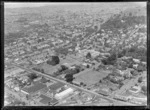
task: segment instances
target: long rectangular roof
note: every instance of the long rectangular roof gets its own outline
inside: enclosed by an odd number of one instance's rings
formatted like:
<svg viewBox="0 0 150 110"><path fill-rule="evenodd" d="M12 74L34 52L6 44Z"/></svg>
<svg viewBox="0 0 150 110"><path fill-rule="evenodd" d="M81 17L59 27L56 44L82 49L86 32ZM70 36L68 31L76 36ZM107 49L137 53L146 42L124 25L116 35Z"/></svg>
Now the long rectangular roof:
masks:
<svg viewBox="0 0 150 110"><path fill-rule="evenodd" d="M64 86L65 84L58 82L56 83L55 83L49 86L50 89L52 90L56 90Z"/></svg>
<svg viewBox="0 0 150 110"><path fill-rule="evenodd" d="M34 85L30 87L26 87L22 89L24 91L30 94L33 93L34 93L42 89L48 87L44 84L40 83L38 83L34 84Z"/></svg>
<svg viewBox="0 0 150 110"><path fill-rule="evenodd" d="M45 95L41 94L40 97L42 98L39 102L43 103L44 104L48 104L50 102L52 105L58 102L58 100L54 98L51 98Z"/></svg>

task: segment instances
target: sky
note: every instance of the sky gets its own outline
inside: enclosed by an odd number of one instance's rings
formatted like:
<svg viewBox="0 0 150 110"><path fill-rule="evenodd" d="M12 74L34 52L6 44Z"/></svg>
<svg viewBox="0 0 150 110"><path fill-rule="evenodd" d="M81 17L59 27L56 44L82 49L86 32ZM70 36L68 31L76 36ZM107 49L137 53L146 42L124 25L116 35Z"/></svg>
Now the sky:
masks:
<svg viewBox="0 0 150 110"><path fill-rule="evenodd" d="M61 5L68 4L68 5L71 3L59 3L45 2L33 2L35 3L31 2L21 2L23 3L19 2L5 2L4 5L5 8L15 8L28 7L36 7L48 5L57 5L55 4L59 5L57 4ZM146 2L135 2L137 5L142 6L146 6Z"/></svg>

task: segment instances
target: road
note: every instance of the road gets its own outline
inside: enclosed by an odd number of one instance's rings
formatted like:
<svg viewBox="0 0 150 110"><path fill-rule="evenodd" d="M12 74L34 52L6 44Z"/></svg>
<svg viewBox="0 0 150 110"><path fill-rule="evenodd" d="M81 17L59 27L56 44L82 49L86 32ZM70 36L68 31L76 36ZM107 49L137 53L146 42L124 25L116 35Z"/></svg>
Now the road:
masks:
<svg viewBox="0 0 150 110"><path fill-rule="evenodd" d="M44 76L59 82L64 83L70 86L85 92L92 94L107 100L111 103L123 105L135 105L128 102L124 102L120 101L107 97L104 96L99 94L92 91L90 91L86 89L79 87L75 85L73 85L67 82L53 77L47 74L44 74L40 72L30 69L22 67L19 65L13 64L13 65L23 69L27 71L36 73Z"/></svg>

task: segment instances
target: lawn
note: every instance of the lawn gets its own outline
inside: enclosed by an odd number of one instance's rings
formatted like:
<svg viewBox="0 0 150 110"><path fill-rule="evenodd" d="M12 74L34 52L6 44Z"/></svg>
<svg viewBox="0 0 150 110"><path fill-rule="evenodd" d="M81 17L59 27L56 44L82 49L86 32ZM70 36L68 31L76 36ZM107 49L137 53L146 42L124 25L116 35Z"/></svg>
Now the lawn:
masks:
<svg viewBox="0 0 150 110"><path fill-rule="evenodd" d="M70 57L66 57L66 59L61 60L60 64L67 63L71 65L76 64L80 64L80 62L79 61L75 59Z"/></svg>
<svg viewBox="0 0 150 110"><path fill-rule="evenodd" d="M49 65L45 63L46 64L44 64L40 67L43 68L45 72L49 74L53 74L53 72L56 72L58 70L59 66L60 65L53 66Z"/></svg>
<svg viewBox="0 0 150 110"><path fill-rule="evenodd" d="M101 79L107 76L110 72L106 71L102 71L98 72L96 71L91 70L87 71L84 71L86 72L76 77L75 80L77 82L82 82L86 84L88 86L96 83Z"/></svg>

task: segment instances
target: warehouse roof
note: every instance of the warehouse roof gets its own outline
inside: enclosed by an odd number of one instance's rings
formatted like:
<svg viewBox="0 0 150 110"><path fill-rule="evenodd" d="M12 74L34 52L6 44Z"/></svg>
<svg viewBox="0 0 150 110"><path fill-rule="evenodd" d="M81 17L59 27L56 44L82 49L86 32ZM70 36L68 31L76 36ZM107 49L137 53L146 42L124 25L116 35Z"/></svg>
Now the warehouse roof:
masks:
<svg viewBox="0 0 150 110"><path fill-rule="evenodd" d="M53 98L51 98L42 94L41 93L40 98L42 98L39 102L43 103L44 104L49 104L49 103L53 105L57 103L59 101L57 99Z"/></svg>
<svg viewBox="0 0 150 110"><path fill-rule="evenodd" d="M50 89L52 90L56 90L64 86L64 84L62 83L58 82L56 83L55 83L49 86Z"/></svg>
<svg viewBox="0 0 150 110"><path fill-rule="evenodd" d="M38 83L34 84L34 85L30 87L26 87L22 89L24 91L30 94L33 93L34 93L48 86L44 85L46 84L39 83Z"/></svg>

